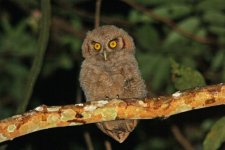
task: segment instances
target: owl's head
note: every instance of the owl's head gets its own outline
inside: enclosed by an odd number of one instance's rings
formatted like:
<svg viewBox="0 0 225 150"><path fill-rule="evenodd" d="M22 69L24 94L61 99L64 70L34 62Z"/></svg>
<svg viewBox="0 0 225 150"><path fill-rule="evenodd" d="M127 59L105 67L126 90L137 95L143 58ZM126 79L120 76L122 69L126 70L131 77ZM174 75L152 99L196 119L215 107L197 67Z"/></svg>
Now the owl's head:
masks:
<svg viewBox="0 0 225 150"><path fill-rule="evenodd" d="M116 59L116 57L122 54L133 54L135 49L134 43L132 38L128 34L127 32L126 32L122 29L112 25L105 25L88 32L82 46L82 53L84 58L94 58L95 60L104 61L109 61L113 59Z"/></svg>

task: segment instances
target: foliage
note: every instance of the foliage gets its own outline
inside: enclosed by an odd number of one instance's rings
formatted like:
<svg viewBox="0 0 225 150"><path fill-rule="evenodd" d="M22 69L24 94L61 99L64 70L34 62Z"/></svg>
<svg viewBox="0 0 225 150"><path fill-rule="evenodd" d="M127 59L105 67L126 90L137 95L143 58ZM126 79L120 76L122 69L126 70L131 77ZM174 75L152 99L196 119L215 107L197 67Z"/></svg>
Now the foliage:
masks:
<svg viewBox="0 0 225 150"><path fill-rule="evenodd" d="M177 90L183 90L192 88L196 87L203 86L206 84L204 78L197 70L193 70L192 68L188 67L182 66L178 64L173 60L171 60L172 74L172 78L174 85Z"/></svg>
<svg viewBox="0 0 225 150"><path fill-rule="evenodd" d="M171 93L178 89L184 89L206 84L212 84L220 82L225 82L225 43L225 0L198 0L194 1L180 0L133 0L154 13L166 19L173 20L176 24L176 26L202 39L210 39L214 42L206 44L197 41L191 36L188 37L156 19L149 17L146 12L139 11L127 5L121 1L109 1L103 0L101 16L102 16L102 24L114 24L123 28L133 36L137 49L136 54L143 77L152 95ZM79 0L62 1L52 0L52 22L49 42L41 74L35 87L33 96L28 108L31 108L43 103L50 105L76 103L75 99L80 99L79 87L78 80L78 76L82 59L80 49L84 36L88 30L92 29L94 25L93 15L95 8L95 1L87 0ZM37 41L41 15L39 1L31 0L12 0L8 1L0 1L0 94L0 118L4 118L15 113L18 105L23 99L21 94L31 66L34 57L37 51ZM166 121L149 122L141 123L135 132L136 136L132 136L122 146L127 149L181 149L174 138L171 139L171 133ZM201 149L204 136L214 122L214 117L223 117L219 108L217 108L219 113L211 113L215 115L209 115L210 111L205 110L191 113L189 117L180 115L171 119L176 122L180 121L179 116L184 118L179 124L182 130L197 150ZM52 137L48 136L48 131L40 133L41 135L33 135L42 139L49 139L49 145L59 149L62 144L64 149L86 149L86 145L82 136L82 131L89 130L95 147L99 149L104 149L102 142L106 137L94 128L84 127L73 129L77 134L70 134L70 129L64 130L57 130ZM25 139L21 138L23 144L20 143L21 147L27 147L31 145L33 149L41 149L41 146L35 143L35 139L26 141ZM114 149L122 147L109 139ZM60 136L65 137L69 135L65 140L55 137ZM19 145L17 140L11 146ZM217 130L216 125L212 128ZM46 134L45 138L41 136ZM132 147L129 143L133 143Z"/></svg>
<svg viewBox="0 0 225 150"><path fill-rule="evenodd" d="M218 149L225 140L225 131L224 127L225 121L225 117L222 118L215 123L208 134L205 140L204 141L204 150L214 150Z"/></svg>

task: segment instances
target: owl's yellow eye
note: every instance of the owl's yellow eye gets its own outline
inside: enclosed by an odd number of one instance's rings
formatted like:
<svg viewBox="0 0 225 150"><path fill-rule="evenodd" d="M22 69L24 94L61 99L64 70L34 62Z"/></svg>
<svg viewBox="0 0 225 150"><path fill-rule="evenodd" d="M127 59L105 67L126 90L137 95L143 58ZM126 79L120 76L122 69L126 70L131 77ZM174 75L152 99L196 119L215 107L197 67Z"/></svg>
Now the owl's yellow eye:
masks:
<svg viewBox="0 0 225 150"><path fill-rule="evenodd" d="M93 46L96 51L100 51L101 49L101 44L96 42L96 43L93 44Z"/></svg>
<svg viewBox="0 0 225 150"><path fill-rule="evenodd" d="M117 45L117 41L115 40L113 40L109 42L109 47L111 48L115 48Z"/></svg>

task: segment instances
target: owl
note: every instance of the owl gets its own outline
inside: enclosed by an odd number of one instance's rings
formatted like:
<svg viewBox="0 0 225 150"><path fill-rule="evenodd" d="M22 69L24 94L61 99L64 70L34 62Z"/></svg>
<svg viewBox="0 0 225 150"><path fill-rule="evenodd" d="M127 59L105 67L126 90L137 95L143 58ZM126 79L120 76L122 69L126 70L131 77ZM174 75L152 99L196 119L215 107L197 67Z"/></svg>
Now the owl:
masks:
<svg viewBox="0 0 225 150"><path fill-rule="evenodd" d="M146 86L141 76L135 56L135 46L132 37L126 32L122 29L112 25L105 25L88 32L84 41L82 45L82 53L84 60L81 67L80 76L80 83L86 97L86 101L90 101L103 99L124 98L145 98L147 93ZM107 122L97 123L98 128L108 135L116 140L121 143L124 141L137 125L137 120L117 120Z"/></svg>

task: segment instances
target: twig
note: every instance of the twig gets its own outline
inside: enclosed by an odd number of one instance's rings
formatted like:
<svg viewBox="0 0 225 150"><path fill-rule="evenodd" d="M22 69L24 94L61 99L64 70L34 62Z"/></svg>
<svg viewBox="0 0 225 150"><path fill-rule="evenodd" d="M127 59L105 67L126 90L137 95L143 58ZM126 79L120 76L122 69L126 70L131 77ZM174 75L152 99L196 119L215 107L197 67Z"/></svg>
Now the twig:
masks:
<svg viewBox="0 0 225 150"><path fill-rule="evenodd" d="M90 136L89 132L85 132L84 135L85 140L87 147L88 150L94 150L93 144Z"/></svg>
<svg viewBox="0 0 225 150"><path fill-rule="evenodd" d="M101 20L99 21L107 24L114 24L122 26L130 26L134 25L134 24L126 20L123 20L119 18L105 16L101 15ZM89 13L80 9L77 7L76 7L72 10L70 11L72 11L78 15L82 17L87 18L92 20L96 19L95 18L92 13Z"/></svg>
<svg viewBox="0 0 225 150"><path fill-rule="evenodd" d="M8 145L1 145L0 148L0 150L6 150L7 146Z"/></svg>
<svg viewBox="0 0 225 150"><path fill-rule="evenodd" d="M71 24L70 24L65 20L58 17L54 17L52 20L52 27L53 25L52 29L55 30L61 30L65 32L67 32L74 35L75 36L82 39L85 37L86 33L86 31L80 30L78 30L71 26Z"/></svg>
<svg viewBox="0 0 225 150"><path fill-rule="evenodd" d="M106 150L112 150L111 143L107 140L106 139L105 144Z"/></svg>
<svg viewBox="0 0 225 150"><path fill-rule="evenodd" d="M96 8L95 12L96 10L95 15L95 28L99 27L100 21L100 16L101 2L103 0L96 0Z"/></svg>
<svg viewBox="0 0 225 150"><path fill-rule="evenodd" d="M118 120L123 119L153 119L158 117L163 118L167 118L170 116L184 112L191 111L197 109L221 105L225 105L225 84L220 84L216 85L213 85L181 92L179 91L169 96L163 96L154 98L136 99L117 99L107 100L89 101L85 103L81 104L62 106L49 106L43 105L36 108L35 109L21 115L17 115L7 119L0 121L0 142L6 141L27 134L37 131L50 128L59 127L73 126L99 122L106 121Z"/></svg>
<svg viewBox="0 0 225 150"><path fill-rule="evenodd" d="M205 44L216 44L216 42L215 40L202 37L198 36L183 29L177 26L177 25L173 20L169 20L171 19L159 15L155 13L150 9L147 9L143 6L131 0L120 0L124 2L135 9L142 12L152 18L167 25L172 28L173 28L173 30L179 33L184 36L194 40L200 43Z"/></svg>
<svg viewBox="0 0 225 150"><path fill-rule="evenodd" d="M95 13L93 16L93 13L88 12L81 9L77 6L76 6L72 8L68 6L69 7L64 7L66 6L62 7L64 8L58 7L55 6L55 9L58 10L64 9L65 13L68 14L74 13L75 14L81 17L83 18L81 19L84 19L92 21L95 19ZM112 16L105 16L101 14L101 17L100 22L107 24L113 24L123 26L131 26L135 24L133 23L132 23L124 19Z"/></svg>
<svg viewBox="0 0 225 150"><path fill-rule="evenodd" d="M40 35L38 41L38 46L37 50L38 50L33 62L28 78L26 85L24 88L24 93L25 91L24 98L24 99L20 104L17 110L17 113L21 113L25 111L33 92L33 89L36 81L40 73L44 56L48 41L49 36L50 18L51 7L50 4L50 0L42 0L41 3L42 14L41 23Z"/></svg>
<svg viewBox="0 0 225 150"><path fill-rule="evenodd" d="M84 132L84 137L87 147L88 150L94 150L94 148L91 138L90 133L87 131ZM76 94L77 92L76 101L77 103L79 101L80 103L81 99L81 90L82 89L78 88Z"/></svg>
<svg viewBox="0 0 225 150"><path fill-rule="evenodd" d="M172 125L171 130L174 135L176 139L185 150L194 150L194 149L190 142L186 139L184 135L182 135L181 131L179 129L176 125Z"/></svg>

